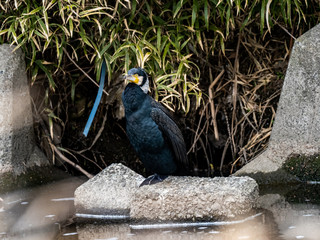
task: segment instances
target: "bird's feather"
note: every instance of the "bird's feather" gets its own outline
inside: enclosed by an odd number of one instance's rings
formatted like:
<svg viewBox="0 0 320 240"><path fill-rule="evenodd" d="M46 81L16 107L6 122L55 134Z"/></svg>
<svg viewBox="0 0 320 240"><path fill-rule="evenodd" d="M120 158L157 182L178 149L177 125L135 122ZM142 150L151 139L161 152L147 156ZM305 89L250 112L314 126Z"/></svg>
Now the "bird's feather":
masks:
<svg viewBox="0 0 320 240"><path fill-rule="evenodd" d="M180 166L184 166L187 167L188 163L186 152L186 148L182 134L180 130L170 115L169 111L160 104L150 97L151 105L152 106L150 115L153 120L158 126L164 137L169 143L170 146L174 153L176 159Z"/></svg>

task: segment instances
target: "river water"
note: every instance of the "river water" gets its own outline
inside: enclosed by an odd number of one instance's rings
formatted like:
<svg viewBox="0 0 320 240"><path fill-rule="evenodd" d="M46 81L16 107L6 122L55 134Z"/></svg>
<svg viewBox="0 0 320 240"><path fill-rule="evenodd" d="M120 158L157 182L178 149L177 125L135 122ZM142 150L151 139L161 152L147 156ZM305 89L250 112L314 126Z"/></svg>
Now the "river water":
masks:
<svg viewBox="0 0 320 240"><path fill-rule="evenodd" d="M152 223L137 223L128 221L116 222L105 221L75 217L73 191L85 181L78 178L71 178L34 188L20 190L0 195L0 239L61 240L118 240L122 239L145 240L187 240L191 239L200 240L204 239L221 240L292 240L296 239L315 240L320 240L320 184L316 182L292 186L269 186L261 187L261 195L257 205L257 209L247 216L240 216L235 219L208 222Z"/></svg>

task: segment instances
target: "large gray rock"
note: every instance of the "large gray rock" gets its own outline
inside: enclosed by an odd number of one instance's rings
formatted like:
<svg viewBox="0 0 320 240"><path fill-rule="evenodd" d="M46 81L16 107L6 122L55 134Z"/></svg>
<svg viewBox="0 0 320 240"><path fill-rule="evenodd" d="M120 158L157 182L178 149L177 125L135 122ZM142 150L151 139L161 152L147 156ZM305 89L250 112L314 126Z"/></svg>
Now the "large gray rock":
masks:
<svg viewBox="0 0 320 240"><path fill-rule="evenodd" d="M219 177L213 178L187 177L178 177L170 176L161 183L142 187L137 190L132 201L130 214L131 218L136 219L161 220L183 220L206 219L210 219L218 217L234 217L237 215L246 214L252 209L259 194L257 183L251 178L247 177L231 177L223 178Z"/></svg>
<svg viewBox="0 0 320 240"><path fill-rule="evenodd" d="M0 46L0 134L0 191L3 186L7 187L11 183L17 184L17 180L13 181L17 175L26 174L32 168L46 165L49 163L42 153L36 148L34 140L32 110L31 103L23 53L20 49L13 52L14 46L4 44Z"/></svg>
<svg viewBox="0 0 320 240"><path fill-rule="evenodd" d="M267 150L242 168L234 175L248 175L254 178L261 183L269 183L288 182L297 181L296 177L285 169L284 165L290 161L292 155L296 155L309 156L314 154L318 155L320 151L320 139L319 135L320 129L320 41L320 23L296 40L292 51L282 90L278 108L269 144Z"/></svg>
<svg viewBox="0 0 320 240"><path fill-rule="evenodd" d="M130 211L130 206L133 194L138 188L140 184L145 178L121 164L112 164L97 175L76 189L75 194L75 205L77 213L101 214L128 215Z"/></svg>
<svg viewBox="0 0 320 240"><path fill-rule="evenodd" d="M139 187L144 178L121 164L112 164L103 171L79 187L75 192L75 203L77 215L81 217L81 213L101 215L130 215L131 219L141 220L145 219L154 220L187 220L199 218L204 219L210 219L216 217L234 217L235 215L248 213L253 207L258 196L258 185L254 180L248 177L210 178L188 177L175 177L171 176L160 183Z"/></svg>

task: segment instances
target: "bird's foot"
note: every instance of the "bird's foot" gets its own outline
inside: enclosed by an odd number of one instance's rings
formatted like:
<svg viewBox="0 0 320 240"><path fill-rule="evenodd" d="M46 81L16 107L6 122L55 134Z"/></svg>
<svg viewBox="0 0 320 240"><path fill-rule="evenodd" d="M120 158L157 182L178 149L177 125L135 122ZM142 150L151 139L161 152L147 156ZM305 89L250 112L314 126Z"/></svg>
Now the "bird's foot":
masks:
<svg viewBox="0 0 320 240"><path fill-rule="evenodd" d="M141 183L139 187L146 185L150 185L155 184L161 182L169 176L165 175L161 175L155 174L147 178Z"/></svg>

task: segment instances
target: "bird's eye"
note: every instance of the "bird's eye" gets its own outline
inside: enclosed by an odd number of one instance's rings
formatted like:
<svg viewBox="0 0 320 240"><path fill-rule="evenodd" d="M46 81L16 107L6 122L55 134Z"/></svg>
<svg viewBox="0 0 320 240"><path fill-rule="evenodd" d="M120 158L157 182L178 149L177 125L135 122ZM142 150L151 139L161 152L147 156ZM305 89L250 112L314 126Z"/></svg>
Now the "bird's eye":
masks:
<svg viewBox="0 0 320 240"><path fill-rule="evenodd" d="M138 78L140 76L138 74L134 74L133 77Z"/></svg>

